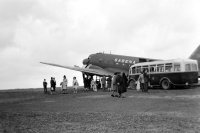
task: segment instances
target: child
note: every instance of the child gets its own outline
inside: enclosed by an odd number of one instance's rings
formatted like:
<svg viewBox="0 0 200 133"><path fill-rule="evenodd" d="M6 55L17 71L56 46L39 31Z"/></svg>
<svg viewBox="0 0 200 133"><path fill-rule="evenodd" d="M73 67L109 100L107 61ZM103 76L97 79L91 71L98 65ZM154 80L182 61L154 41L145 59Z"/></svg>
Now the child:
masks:
<svg viewBox="0 0 200 133"><path fill-rule="evenodd" d="M76 77L73 77L73 83L74 93L77 93L77 90L79 85L77 80Z"/></svg>
<svg viewBox="0 0 200 133"><path fill-rule="evenodd" d="M139 91L140 91L140 82L138 81L136 81L136 90Z"/></svg>

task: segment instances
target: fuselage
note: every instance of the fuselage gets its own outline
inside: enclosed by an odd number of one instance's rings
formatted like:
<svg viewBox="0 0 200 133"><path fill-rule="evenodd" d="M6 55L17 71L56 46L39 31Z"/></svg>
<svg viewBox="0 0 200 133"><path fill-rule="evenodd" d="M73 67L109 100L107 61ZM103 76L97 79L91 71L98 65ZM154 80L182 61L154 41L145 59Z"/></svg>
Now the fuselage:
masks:
<svg viewBox="0 0 200 133"><path fill-rule="evenodd" d="M135 57L119 55L109 54L101 53L98 53L94 54L90 54L88 58L83 60L83 64L89 67L90 68L103 69L110 72L123 72L128 73L130 66L137 63L144 62L155 61L156 59L143 58L139 57Z"/></svg>

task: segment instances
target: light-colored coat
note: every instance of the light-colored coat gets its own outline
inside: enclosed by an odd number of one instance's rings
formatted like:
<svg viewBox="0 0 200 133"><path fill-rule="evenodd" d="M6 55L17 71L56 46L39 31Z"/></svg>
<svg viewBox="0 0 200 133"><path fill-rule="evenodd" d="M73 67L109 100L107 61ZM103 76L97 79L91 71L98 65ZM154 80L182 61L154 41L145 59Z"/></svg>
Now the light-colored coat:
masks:
<svg viewBox="0 0 200 133"><path fill-rule="evenodd" d="M62 89L67 89L68 81L67 79L63 79L62 85Z"/></svg>
<svg viewBox="0 0 200 133"><path fill-rule="evenodd" d="M91 88L94 89L92 90L96 92L97 90L96 83L93 79L91 82Z"/></svg>
<svg viewBox="0 0 200 133"><path fill-rule="evenodd" d="M77 88L79 85L79 84L77 80L78 79L73 79L73 88Z"/></svg>
<svg viewBox="0 0 200 133"><path fill-rule="evenodd" d="M139 81L141 82L139 83L145 83L144 78L144 74L140 74L138 80Z"/></svg>
<svg viewBox="0 0 200 133"><path fill-rule="evenodd" d="M111 83L111 88L112 90L116 90L117 85L116 84L116 77L118 76L114 75L113 75Z"/></svg>

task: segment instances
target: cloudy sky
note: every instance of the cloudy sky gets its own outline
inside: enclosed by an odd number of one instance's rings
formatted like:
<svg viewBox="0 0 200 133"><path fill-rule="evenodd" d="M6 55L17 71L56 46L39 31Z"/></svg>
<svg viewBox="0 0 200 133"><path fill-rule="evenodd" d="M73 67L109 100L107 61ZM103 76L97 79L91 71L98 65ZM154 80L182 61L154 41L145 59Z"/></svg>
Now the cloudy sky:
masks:
<svg viewBox="0 0 200 133"><path fill-rule="evenodd" d="M200 43L200 19L199 15L200 9L200 0L110 0L0 0L0 85L0 89L29 88L41 87L44 77L49 81L51 76L56 77L58 83L61 81L64 74L68 77L69 82L71 86L72 76L77 76L80 83L82 85L81 73L65 69L48 66L38 63L41 61L73 66L74 65L82 66L82 60L90 54L98 52L104 52L123 55L138 56L144 57L165 59L178 58L187 58Z"/></svg>

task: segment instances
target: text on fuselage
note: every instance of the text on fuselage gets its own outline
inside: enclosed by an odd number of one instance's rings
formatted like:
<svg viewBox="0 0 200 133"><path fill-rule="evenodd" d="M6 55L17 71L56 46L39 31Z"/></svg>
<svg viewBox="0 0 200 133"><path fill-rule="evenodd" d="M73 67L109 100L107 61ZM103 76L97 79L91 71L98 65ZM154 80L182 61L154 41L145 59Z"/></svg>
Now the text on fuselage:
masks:
<svg viewBox="0 0 200 133"><path fill-rule="evenodd" d="M130 60L122 59L115 58L114 61L120 63L124 63L135 64L135 61Z"/></svg>

